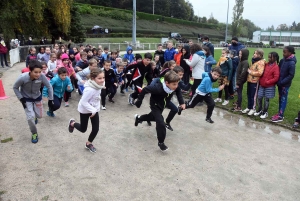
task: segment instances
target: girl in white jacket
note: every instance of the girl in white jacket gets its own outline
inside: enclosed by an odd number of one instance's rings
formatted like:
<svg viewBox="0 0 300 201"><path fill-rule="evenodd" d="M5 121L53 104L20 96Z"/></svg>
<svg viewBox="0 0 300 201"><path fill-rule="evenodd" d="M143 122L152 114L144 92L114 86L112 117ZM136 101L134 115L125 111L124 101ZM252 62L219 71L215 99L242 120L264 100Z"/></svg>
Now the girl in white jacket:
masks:
<svg viewBox="0 0 300 201"><path fill-rule="evenodd" d="M80 123L76 123L74 119L70 119L69 124L69 132L72 133L75 128L82 133L86 132L88 124L88 120L91 119L92 129L85 147L91 151L92 153L96 153L96 148L92 144L92 143L96 136L99 130L99 117L98 113L100 110L100 99L101 89L105 87L104 71L97 69L92 69L90 75L90 79L86 82L84 86L85 88L82 96L79 102L78 106L78 110L80 114Z"/></svg>

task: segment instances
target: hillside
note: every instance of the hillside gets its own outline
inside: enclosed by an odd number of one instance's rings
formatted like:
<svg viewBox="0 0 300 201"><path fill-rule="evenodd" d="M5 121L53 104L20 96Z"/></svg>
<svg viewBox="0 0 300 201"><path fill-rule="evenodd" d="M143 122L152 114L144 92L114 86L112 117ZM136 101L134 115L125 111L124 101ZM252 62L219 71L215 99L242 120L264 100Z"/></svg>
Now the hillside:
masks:
<svg viewBox="0 0 300 201"><path fill-rule="evenodd" d="M198 33L201 34L208 35L211 39L219 40L223 38L223 34L219 31L215 29L203 28L192 26L183 25L177 24L173 24L168 22L162 21L157 21L141 19L137 19L137 33L142 33L147 34L151 33L161 37L167 37L169 32L176 32L180 33L183 37L187 38L191 37L192 38L196 38ZM90 33L92 27L95 25L98 25L105 28L111 29L115 33L131 33L132 27L132 21L118 20L106 17L102 17L97 15L84 14L81 15L83 24L87 29Z"/></svg>

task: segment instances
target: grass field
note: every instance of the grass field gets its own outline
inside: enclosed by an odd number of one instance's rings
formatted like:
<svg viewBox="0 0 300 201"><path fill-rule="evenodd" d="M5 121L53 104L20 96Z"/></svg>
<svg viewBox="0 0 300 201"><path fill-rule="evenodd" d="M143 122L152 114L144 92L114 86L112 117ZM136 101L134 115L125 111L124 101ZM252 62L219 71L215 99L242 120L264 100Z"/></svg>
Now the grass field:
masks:
<svg viewBox="0 0 300 201"><path fill-rule="evenodd" d="M298 113L300 109L300 78L299 80L300 74L299 68L300 54L300 50L296 50L296 57L298 62L296 65L296 71L295 76L291 85L288 97L288 103L284 114L285 118L283 122L279 124L283 124L290 127ZM278 92L276 89L276 96L275 98L270 100L269 112L269 116L266 120L266 121L270 121L271 116L277 113L278 113ZM274 49L266 48L268 49L264 49L264 58L267 58L268 54L273 51L277 52L282 59L282 49ZM244 85L243 94L243 98L242 107L244 110L247 106L247 84ZM221 103L217 103L217 105L224 109L229 110L233 108L232 103L235 101L231 100L229 104L226 106L222 106ZM219 59L221 54L221 50L215 50L215 59L217 60ZM256 48L248 48L251 56L254 52ZM258 117L253 116L249 118L253 118L257 120L262 120ZM218 97L216 92L215 94L213 94L214 98ZM249 62L251 62L251 58L249 58ZM214 86L217 86L216 82ZM223 92L223 96L224 98L224 94ZM235 96L235 100L237 99Z"/></svg>

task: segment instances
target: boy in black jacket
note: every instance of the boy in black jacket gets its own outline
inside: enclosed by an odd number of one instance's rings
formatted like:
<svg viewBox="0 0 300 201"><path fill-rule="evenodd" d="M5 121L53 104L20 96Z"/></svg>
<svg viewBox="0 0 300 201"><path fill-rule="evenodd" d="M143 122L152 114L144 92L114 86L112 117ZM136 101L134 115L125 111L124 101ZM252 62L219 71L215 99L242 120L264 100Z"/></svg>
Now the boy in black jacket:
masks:
<svg viewBox="0 0 300 201"><path fill-rule="evenodd" d="M105 85L105 89L104 87L101 91L101 99L102 105L101 109L104 110L106 110L106 97L109 93L109 102L114 103L114 100L111 98L115 95L116 91L116 87L113 87L113 85L117 86L117 79L113 69L111 67L111 61L109 60L105 60L104 63L104 67Z"/></svg>
<svg viewBox="0 0 300 201"><path fill-rule="evenodd" d="M156 79L155 78L156 82L153 86L152 84L144 88L138 96L138 98L135 103L136 107L140 107L144 98L145 94L151 93L150 102L151 113L139 116L136 113L135 118L135 126L144 121L156 121L156 128L158 141L158 145L162 151L166 151L168 148L164 143L166 135L166 125L163 118L162 113L167 104L169 103L172 97L174 92L175 92L179 103L181 108L185 110L185 105L182 96L180 88L178 87L178 83L180 79L178 75L173 71L166 73L163 80Z"/></svg>
<svg viewBox="0 0 300 201"><path fill-rule="evenodd" d="M129 104L134 105L134 100L138 98L138 94L141 92L143 84L143 81L147 72L148 76L148 79L151 79L152 81L152 68L150 63L152 59L152 55L151 53L147 53L144 55L144 59L142 61L135 64L133 64L127 67L124 73L127 74L128 71L133 70L132 75L132 81L135 87L135 89L134 93L130 94L128 98L128 100Z"/></svg>

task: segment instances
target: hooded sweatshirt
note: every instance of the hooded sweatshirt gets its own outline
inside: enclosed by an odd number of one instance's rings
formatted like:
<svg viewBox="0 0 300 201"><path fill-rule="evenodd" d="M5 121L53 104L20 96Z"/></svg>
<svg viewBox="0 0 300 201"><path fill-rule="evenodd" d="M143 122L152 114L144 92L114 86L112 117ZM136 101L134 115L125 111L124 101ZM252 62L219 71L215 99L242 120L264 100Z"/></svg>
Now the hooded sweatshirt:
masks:
<svg viewBox="0 0 300 201"><path fill-rule="evenodd" d="M200 85L198 87L196 91L197 94L204 96L209 93L215 92L219 92L219 88L214 88L212 87L212 83L217 81L212 78L211 72L206 72L202 73L202 81Z"/></svg>
<svg viewBox="0 0 300 201"><path fill-rule="evenodd" d="M122 57L125 58L128 60L128 63L132 63L134 60L133 50L132 47L128 46L126 50L127 53ZM131 51L131 53L128 52Z"/></svg>
<svg viewBox="0 0 300 201"><path fill-rule="evenodd" d="M185 60L188 65L192 67L192 75L194 79L202 79L202 74L204 71L204 66L206 57L203 51L199 51L194 54L191 61L187 60Z"/></svg>
<svg viewBox="0 0 300 201"><path fill-rule="evenodd" d="M65 77L67 78L64 80L61 79L58 74L55 77L50 80L50 83L53 89L53 91L54 95L58 97L58 98L62 98L64 95L65 91L72 92L73 88L69 77ZM44 97L48 97L48 89L45 85L43 89L43 95ZM70 86L70 90L67 89L68 86Z"/></svg>
<svg viewBox="0 0 300 201"><path fill-rule="evenodd" d="M242 49L241 52L242 52L242 56L238 65L236 75L236 85L240 86L244 84L247 80L249 64L248 61L249 54L249 50L247 49Z"/></svg>

